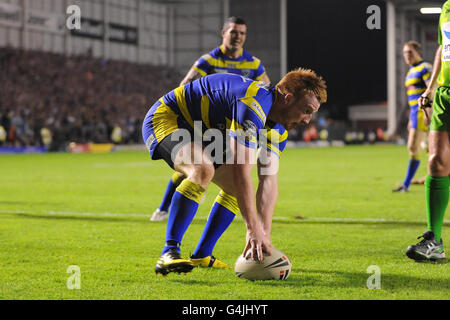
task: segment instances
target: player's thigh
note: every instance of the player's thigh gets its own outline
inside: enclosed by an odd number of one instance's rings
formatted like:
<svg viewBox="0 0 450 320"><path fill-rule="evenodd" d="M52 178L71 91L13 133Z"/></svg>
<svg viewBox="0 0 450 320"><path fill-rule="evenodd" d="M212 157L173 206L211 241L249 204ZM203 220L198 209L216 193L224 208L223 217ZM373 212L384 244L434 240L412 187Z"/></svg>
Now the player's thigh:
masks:
<svg viewBox="0 0 450 320"><path fill-rule="evenodd" d="M428 173L433 176L444 176L450 174L450 133L445 131L431 131L429 138L429 148L428 169Z"/></svg>
<svg viewBox="0 0 450 320"><path fill-rule="evenodd" d="M213 178L215 170L213 162L205 152L202 145L194 142L190 142L182 146L177 152L173 154L173 161L175 170L182 173L190 180L197 183L206 189L209 183Z"/></svg>
<svg viewBox="0 0 450 320"><path fill-rule="evenodd" d="M213 181L216 185L220 187L223 191L232 196L236 196L235 191L234 176L233 169L233 165L231 164L223 164L215 170Z"/></svg>

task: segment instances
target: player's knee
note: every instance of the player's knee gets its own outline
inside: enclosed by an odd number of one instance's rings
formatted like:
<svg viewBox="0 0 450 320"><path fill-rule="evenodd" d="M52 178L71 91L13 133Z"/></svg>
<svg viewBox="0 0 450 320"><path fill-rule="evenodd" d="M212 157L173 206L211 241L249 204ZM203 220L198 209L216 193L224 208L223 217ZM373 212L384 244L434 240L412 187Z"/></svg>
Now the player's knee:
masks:
<svg viewBox="0 0 450 320"><path fill-rule="evenodd" d="M214 167L212 163L202 163L202 164L195 167L193 174L200 184L206 185L213 179L215 171Z"/></svg>
<svg viewBox="0 0 450 320"><path fill-rule="evenodd" d="M416 140L413 140L408 142L408 150L410 155L413 156L420 154L420 149L418 144Z"/></svg>
<svg viewBox="0 0 450 320"><path fill-rule="evenodd" d="M429 171L432 176L440 176L443 174L448 174L444 171L446 171L447 163L447 159L444 158L442 154L438 153L433 153L435 154L430 154L428 161L428 167Z"/></svg>
<svg viewBox="0 0 450 320"><path fill-rule="evenodd" d="M420 155L420 149L416 146L409 146L408 149L409 153L411 157L415 157L419 155Z"/></svg>

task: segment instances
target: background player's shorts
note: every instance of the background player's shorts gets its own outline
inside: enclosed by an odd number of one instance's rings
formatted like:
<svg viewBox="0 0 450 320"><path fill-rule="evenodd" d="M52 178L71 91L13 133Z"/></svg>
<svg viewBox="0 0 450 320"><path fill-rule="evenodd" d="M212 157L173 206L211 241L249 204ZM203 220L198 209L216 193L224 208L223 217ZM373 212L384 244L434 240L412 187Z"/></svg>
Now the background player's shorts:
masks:
<svg viewBox="0 0 450 320"><path fill-rule="evenodd" d="M433 104L433 109L431 122L430 126L430 130L437 131L445 131L450 132L450 87L441 86L437 88L434 99Z"/></svg>
<svg viewBox="0 0 450 320"><path fill-rule="evenodd" d="M428 131L428 127L424 124L424 111L417 106L418 107L411 108L410 113L411 130L412 129L414 129L427 132Z"/></svg>

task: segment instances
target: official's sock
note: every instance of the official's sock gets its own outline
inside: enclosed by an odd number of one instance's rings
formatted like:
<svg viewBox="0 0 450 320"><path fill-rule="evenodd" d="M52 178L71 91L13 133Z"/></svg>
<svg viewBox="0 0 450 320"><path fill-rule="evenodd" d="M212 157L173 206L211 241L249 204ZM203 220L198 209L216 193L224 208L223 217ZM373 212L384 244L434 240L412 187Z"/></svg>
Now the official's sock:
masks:
<svg viewBox="0 0 450 320"><path fill-rule="evenodd" d="M405 178L403 184L408 189L414 176L420 164L420 160L412 158L409 161L409 163L406 177Z"/></svg>
<svg viewBox="0 0 450 320"><path fill-rule="evenodd" d="M160 206L159 205L159 210L168 212L172 199L174 193L176 189L183 180L185 176L180 176L179 172L175 172L172 176L168 184Z"/></svg>
<svg viewBox="0 0 450 320"><path fill-rule="evenodd" d="M427 218L428 229L434 232L436 241L440 242L441 238L442 227L444 219L445 212L449 201L449 192L450 180L448 176L444 177L434 177L427 174L425 184Z"/></svg>
<svg viewBox="0 0 450 320"><path fill-rule="evenodd" d="M167 253L168 249L174 247L178 248L186 231L193 219L197 211L200 200L205 191L201 186L185 178L177 188L172 198L171 206L167 222L166 239L166 244L161 254Z"/></svg>
<svg viewBox="0 0 450 320"><path fill-rule="evenodd" d="M217 242L224 232L232 222L239 210L236 198L229 195L221 191L217 197L209 215L209 217L204 229L200 240L192 256L194 258L203 258L212 255L213 249Z"/></svg>

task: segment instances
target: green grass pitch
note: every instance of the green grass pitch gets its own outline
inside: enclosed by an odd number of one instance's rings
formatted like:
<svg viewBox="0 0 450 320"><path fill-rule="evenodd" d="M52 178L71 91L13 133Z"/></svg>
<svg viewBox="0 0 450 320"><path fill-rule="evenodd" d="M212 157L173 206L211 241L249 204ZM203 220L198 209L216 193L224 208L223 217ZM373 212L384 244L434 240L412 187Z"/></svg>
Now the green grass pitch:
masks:
<svg viewBox="0 0 450 320"><path fill-rule="evenodd" d="M450 299L450 263L415 263L405 256L406 246L417 242L416 238L426 230L424 186L412 186L410 193L393 195L390 190L403 179L408 161L407 149L403 146L355 146L346 148L287 149L282 156L279 174L280 193L273 224L272 239L274 246L286 253L294 263L292 273L287 281L249 281L237 278L232 270L195 269L188 275L169 274L166 278L154 275L154 266L164 243L165 222L150 223L148 218L160 201L171 171L163 161L151 161L146 152L121 152L106 154L74 154L6 155L0 157L0 299L210 299L215 300L238 299L293 299ZM213 254L232 266L245 245L245 228L241 218L237 218L219 241ZM187 257L195 248L218 188L212 185L183 241L182 254ZM367 289L367 281L373 273L367 273L367 267L379 266L381 289ZM68 271L69 266L79 266L80 289L70 289L71 275ZM448 216L443 233L443 240L450 239ZM425 175L427 161L423 161L417 176ZM295 219L299 214L305 219Z"/></svg>

